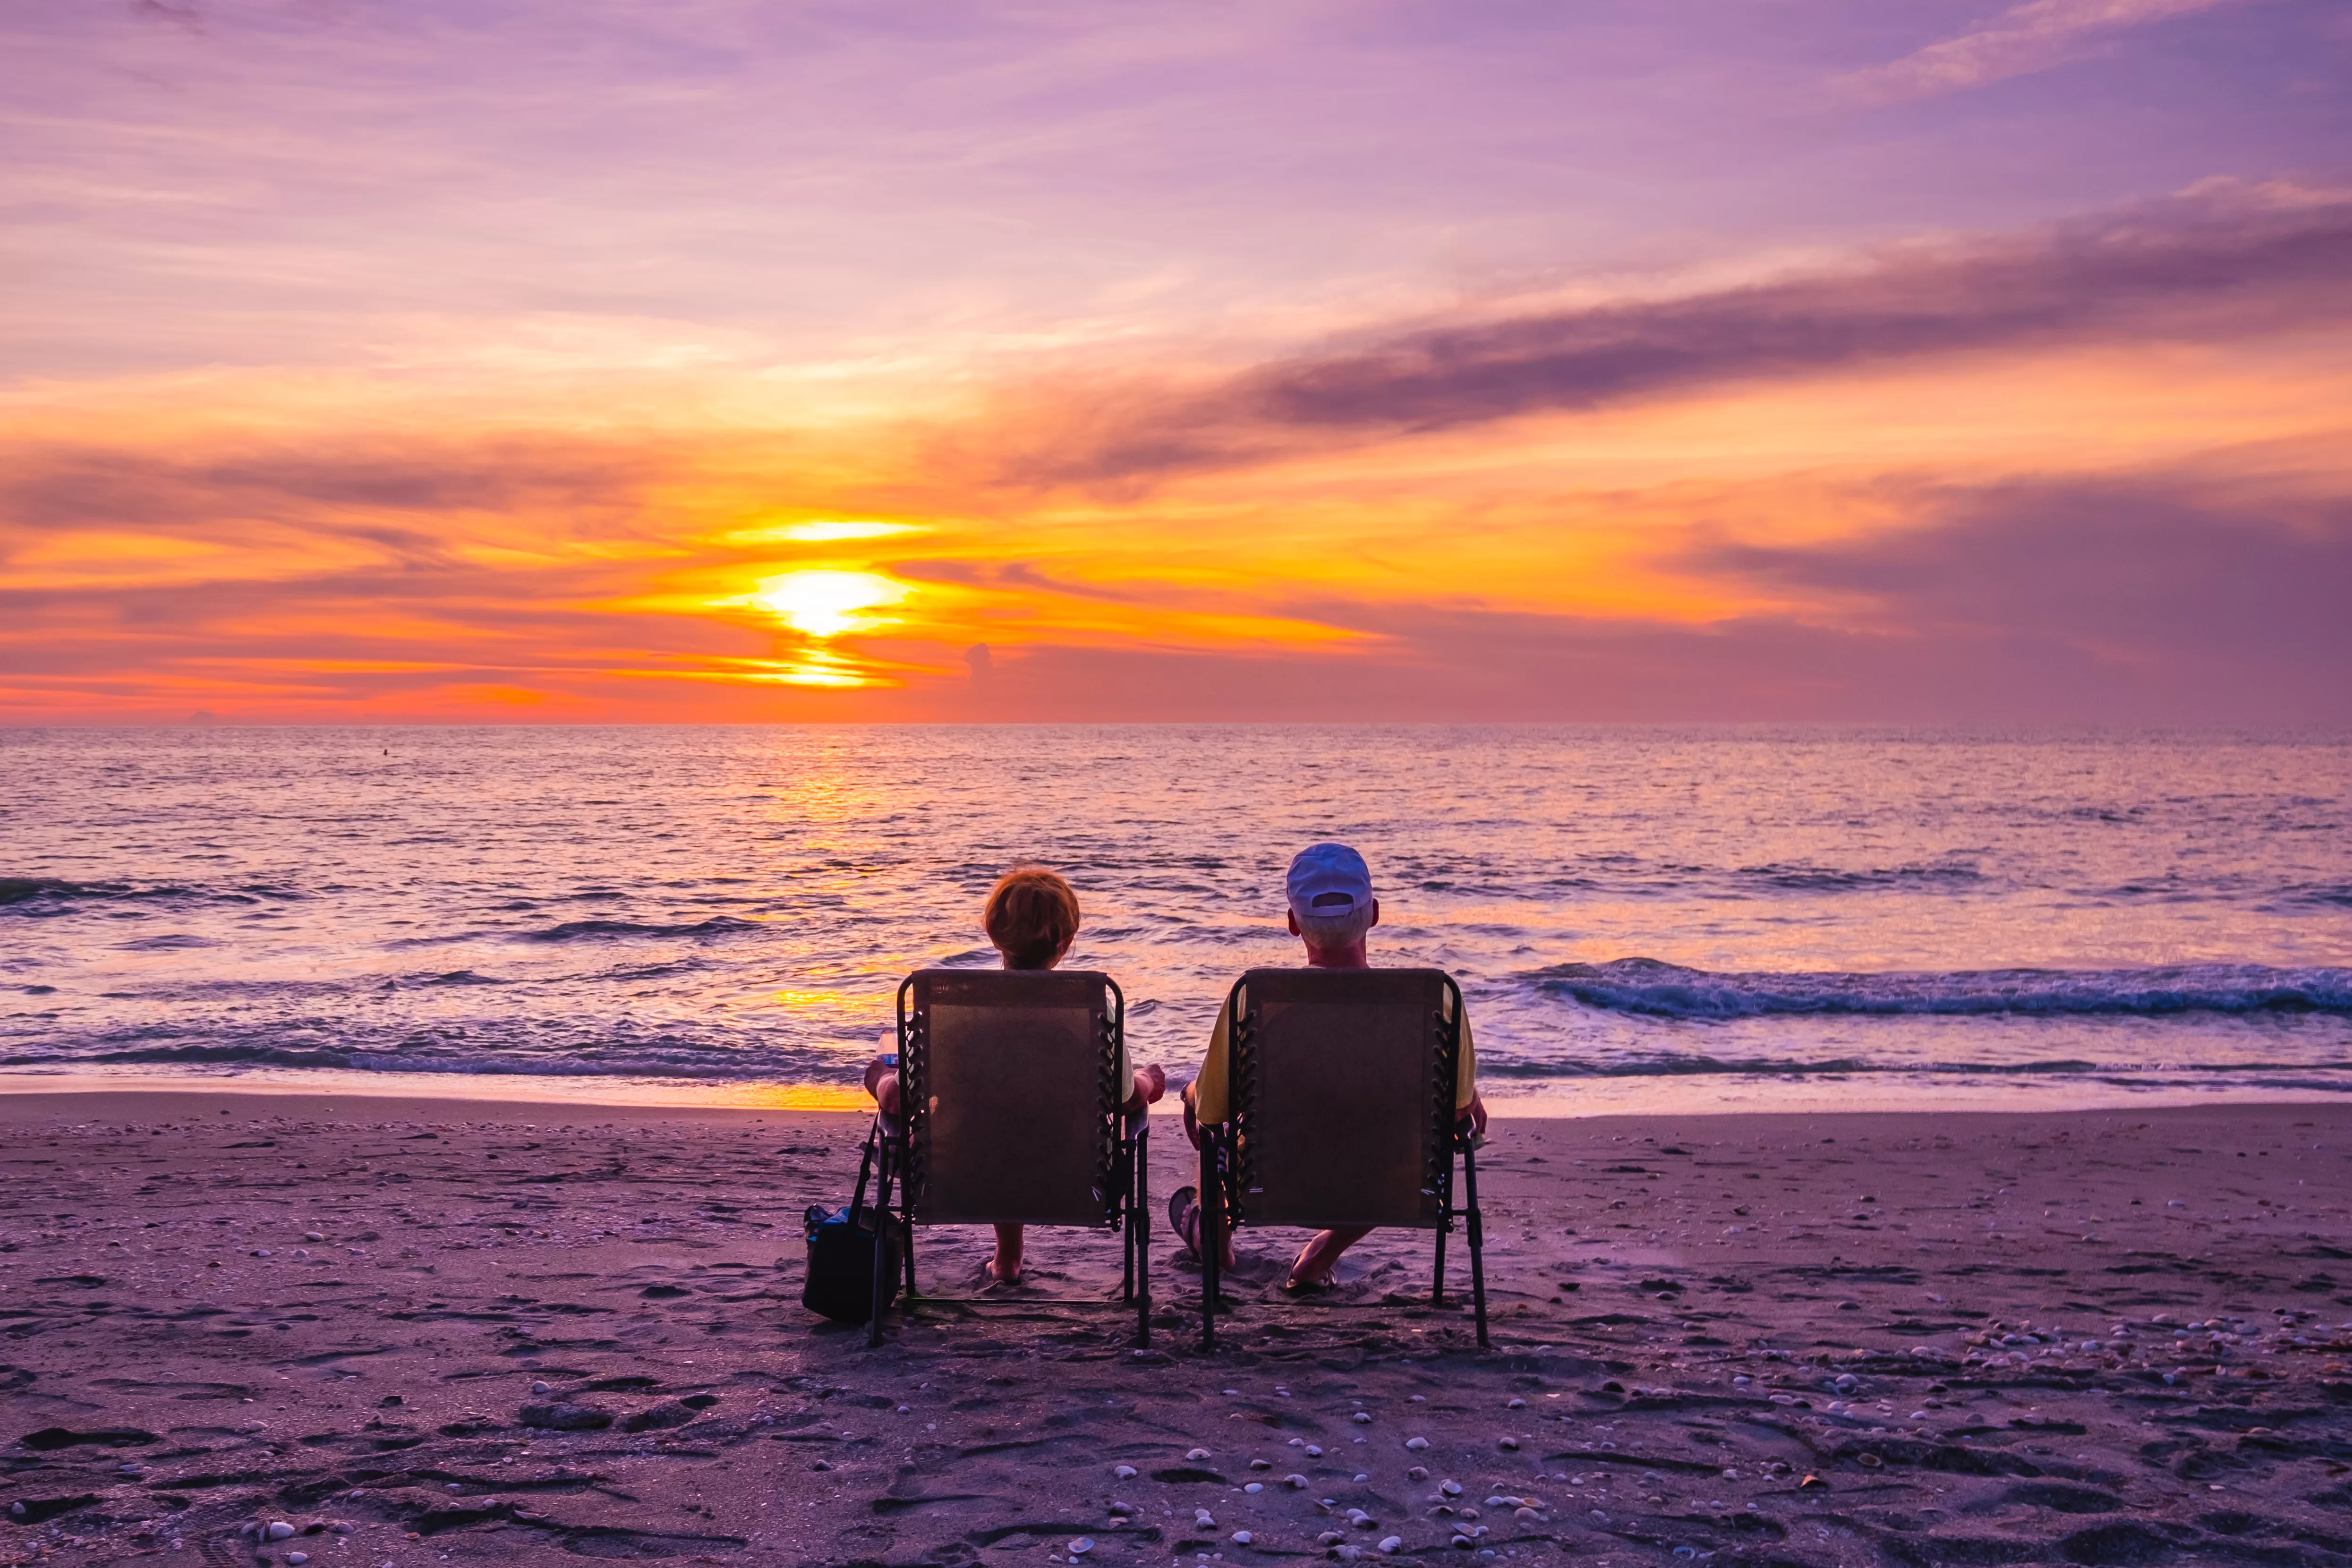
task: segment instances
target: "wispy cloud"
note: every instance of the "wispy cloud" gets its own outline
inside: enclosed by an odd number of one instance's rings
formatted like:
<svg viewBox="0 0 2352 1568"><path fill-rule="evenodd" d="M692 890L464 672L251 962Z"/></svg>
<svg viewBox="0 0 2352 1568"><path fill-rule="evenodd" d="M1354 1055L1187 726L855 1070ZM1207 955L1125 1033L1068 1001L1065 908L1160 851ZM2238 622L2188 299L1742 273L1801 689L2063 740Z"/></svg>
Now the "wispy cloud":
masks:
<svg viewBox="0 0 2352 1568"><path fill-rule="evenodd" d="M1205 388L1099 387L1048 417L1052 447L1016 455L1015 477L1110 484L1218 464L1261 462L1303 446L1431 432L1549 412L1580 411L1757 379L1784 380L1928 357L2056 347L2092 341L2208 341L2352 318L2352 196L2220 185L2160 204L2095 216L2011 238L1900 247L1860 267L1677 298L1606 304L1416 330L1271 363Z"/></svg>
<svg viewBox="0 0 2352 1568"><path fill-rule="evenodd" d="M2243 0L2030 0L1966 33L1932 44L1905 58L1847 76L1844 85L1868 101L1895 102L1966 90L2003 79L2044 70L2078 57L2092 41L2129 28Z"/></svg>

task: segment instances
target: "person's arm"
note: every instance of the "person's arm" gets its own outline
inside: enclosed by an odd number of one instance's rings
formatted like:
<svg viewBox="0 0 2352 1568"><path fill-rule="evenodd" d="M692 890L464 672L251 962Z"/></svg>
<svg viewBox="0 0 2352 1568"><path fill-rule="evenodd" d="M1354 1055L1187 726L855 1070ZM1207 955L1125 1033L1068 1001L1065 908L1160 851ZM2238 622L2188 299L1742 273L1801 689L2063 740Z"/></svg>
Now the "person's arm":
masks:
<svg viewBox="0 0 2352 1568"><path fill-rule="evenodd" d="M1163 1068L1157 1065L1150 1065L1134 1070L1131 1076L1133 1093L1123 1108L1124 1112L1131 1115L1163 1098L1166 1088L1166 1076Z"/></svg>
<svg viewBox="0 0 2352 1568"><path fill-rule="evenodd" d="M1214 1023L1202 1064L1193 1081L1183 1089L1182 1099L1187 1110L1186 1124L1187 1138L1197 1147L1199 1143L1198 1125L1222 1123L1227 1113L1225 1075L1225 1042L1230 1025L1230 994Z"/></svg>
<svg viewBox="0 0 2352 1568"><path fill-rule="evenodd" d="M886 1115L894 1115L898 1111L900 1096L896 1055L876 1055L866 1067L864 1077L866 1091L876 1100L879 1110Z"/></svg>
<svg viewBox="0 0 2352 1568"><path fill-rule="evenodd" d="M1471 1120L1474 1136L1484 1138L1487 1126L1487 1111L1475 1088L1476 1064L1475 1042L1465 1010L1460 1025L1460 1051L1457 1061L1456 1099L1457 1115L1466 1115Z"/></svg>

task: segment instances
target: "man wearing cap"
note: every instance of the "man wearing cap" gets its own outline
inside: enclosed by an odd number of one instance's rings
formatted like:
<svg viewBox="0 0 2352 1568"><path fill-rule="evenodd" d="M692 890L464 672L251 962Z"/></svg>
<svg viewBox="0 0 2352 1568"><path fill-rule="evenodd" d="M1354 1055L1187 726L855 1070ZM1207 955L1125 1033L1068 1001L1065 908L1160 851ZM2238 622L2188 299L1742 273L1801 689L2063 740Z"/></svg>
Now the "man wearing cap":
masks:
<svg viewBox="0 0 2352 1568"><path fill-rule="evenodd" d="M1289 866L1286 885L1288 931L1303 942L1308 968L1370 969L1365 939L1381 917L1368 867L1360 854L1347 846L1326 842L1301 850ZM1230 998L1217 1018L1201 1073L1182 1094L1187 1133L1198 1146L1198 1125L1222 1123L1228 1115L1224 1050L1219 1048L1231 1026ZM1329 1287L1334 1266L1344 1251L1369 1233L1370 1227L1352 1226L1322 1230L1310 1238L1293 1263L1286 1288L1297 1292ZM1488 1117L1475 1089L1475 1057L1467 1016L1462 1018L1455 1093L1456 1110L1472 1118L1475 1131L1483 1135ZM1171 1198L1171 1222L1189 1250L1196 1253L1200 1219L1197 1190L1188 1185ZM1231 1232L1223 1236L1223 1263L1233 1263Z"/></svg>

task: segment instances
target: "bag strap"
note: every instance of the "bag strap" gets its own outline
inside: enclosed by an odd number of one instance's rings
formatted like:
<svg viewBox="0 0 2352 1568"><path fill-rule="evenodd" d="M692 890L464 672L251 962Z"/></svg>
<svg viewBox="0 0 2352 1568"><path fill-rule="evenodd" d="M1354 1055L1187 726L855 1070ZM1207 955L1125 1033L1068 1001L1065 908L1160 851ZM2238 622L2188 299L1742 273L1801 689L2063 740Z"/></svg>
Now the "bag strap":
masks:
<svg viewBox="0 0 2352 1568"><path fill-rule="evenodd" d="M854 1226L858 1223L865 1208L865 1196L869 1173L876 1155L880 1129L880 1121L878 1115L869 1128L869 1134L862 1149L860 1166L852 1204L849 1210L850 1222Z"/></svg>

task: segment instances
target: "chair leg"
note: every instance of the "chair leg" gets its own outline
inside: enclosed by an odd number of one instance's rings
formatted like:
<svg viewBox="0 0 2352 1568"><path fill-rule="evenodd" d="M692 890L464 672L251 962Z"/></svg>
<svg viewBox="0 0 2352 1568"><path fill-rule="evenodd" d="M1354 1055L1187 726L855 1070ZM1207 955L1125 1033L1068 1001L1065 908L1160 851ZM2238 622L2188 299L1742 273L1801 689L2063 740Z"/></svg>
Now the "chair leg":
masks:
<svg viewBox="0 0 2352 1568"><path fill-rule="evenodd" d="M1447 1238L1453 1221L1453 1187L1454 1176L1453 1163L1450 1153L1445 1164L1443 1190L1440 1194L1440 1219L1435 1230L1431 1305L1433 1309L1443 1308Z"/></svg>
<svg viewBox="0 0 2352 1568"><path fill-rule="evenodd" d="M874 1219L874 1259L869 1306L868 1348L877 1347L882 1342L884 1302L891 1271L888 1250L891 1230L889 1202L892 1170L888 1146L886 1142L878 1163Z"/></svg>
<svg viewBox="0 0 2352 1568"><path fill-rule="evenodd" d="M1219 1290L1223 1204L1217 1134L1204 1126L1201 1142L1200 1214L1199 1234L1202 1284L1202 1350L1205 1354L1214 1350L1214 1316Z"/></svg>
<svg viewBox="0 0 2352 1568"><path fill-rule="evenodd" d="M1136 1290L1136 1230L1133 1223L1139 1145L1135 1139L1122 1141L1125 1167L1120 1178L1123 1184L1122 1205L1122 1302L1132 1305Z"/></svg>
<svg viewBox="0 0 2352 1568"><path fill-rule="evenodd" d="M1129 1227L1132 1237L1135 1264L1138 1323L1136 1343L1139 1349L1150 1345L1151 1300L1150 1282L1149 1129L1148 1122L1137 1136L1131 1190L1133 1206Z"/></svg>
<svg viewBox="0 0 2352 1568"><path fill-rule="evenodd" d="M1487 1313L1483 1275L1483 1227L1475 1182L1475 1153L1465 1141L1463 1152L1466 1196L1468 1246L1470 1249L1477 1343L1481 1350L1489 1348Z"/></svg>
<svg viewBox="0 0 2352 1568"><path fill-rule="evenodd" d="M1443 1308L1444 1296L1444 1277L1446 1263L1446 1240L1451 1223L1450 1217L1442 1217L1434 1234L1434 1248L1433 1287L1431 1304L1433 1308ZM1444 1205L1450 1209L1450 1200Z"/></svg>

